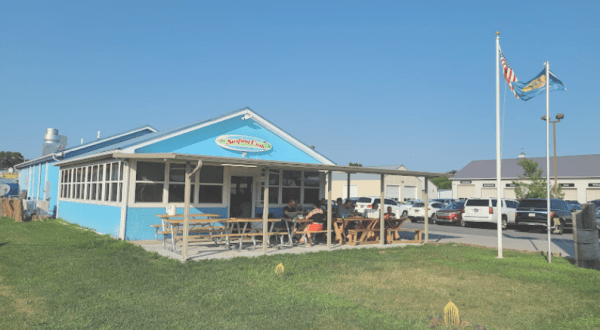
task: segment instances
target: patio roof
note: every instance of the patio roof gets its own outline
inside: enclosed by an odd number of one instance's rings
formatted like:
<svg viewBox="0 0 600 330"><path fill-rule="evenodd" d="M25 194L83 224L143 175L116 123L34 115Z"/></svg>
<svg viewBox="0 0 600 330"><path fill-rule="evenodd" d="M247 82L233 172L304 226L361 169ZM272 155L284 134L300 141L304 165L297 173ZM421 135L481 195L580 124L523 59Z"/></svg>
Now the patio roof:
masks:
<svg viewBox="0 0 600 330"><path fill-rule="evenodd" d="M62 161L55 165L75 165L97 160L114 158L119 159L154 160L159 160L177 162L196 162L201 161L205 164L228 166L257 167L265 167L299 169L318 171L326 172L326 171L350 173L361 173L423 177L431 178L440 177L448 177L452 174L444 173L414 171L409 171L386 168L345 166L335 165L304 163L266 160L243 158L212 156L172 153L149 153L143 154L116 152L106 152L108 153L97 154L92 156Z"/></svg>

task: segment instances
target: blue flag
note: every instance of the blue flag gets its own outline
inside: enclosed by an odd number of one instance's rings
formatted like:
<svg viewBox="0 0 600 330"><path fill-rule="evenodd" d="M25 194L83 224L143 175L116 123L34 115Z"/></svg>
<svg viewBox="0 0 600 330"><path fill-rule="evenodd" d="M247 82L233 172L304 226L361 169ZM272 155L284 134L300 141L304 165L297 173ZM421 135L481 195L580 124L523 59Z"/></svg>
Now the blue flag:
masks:
<svg viewBox="0 0 600 330"><path fill-rule="evenodd" d="M546 68L534 78L529 81L525 82L516 81L512 83L515 92L518 96L522 100L526 101L546 91ZM562 81L560 80L550 71L550 90L566 90L566 89Z"/></svg>

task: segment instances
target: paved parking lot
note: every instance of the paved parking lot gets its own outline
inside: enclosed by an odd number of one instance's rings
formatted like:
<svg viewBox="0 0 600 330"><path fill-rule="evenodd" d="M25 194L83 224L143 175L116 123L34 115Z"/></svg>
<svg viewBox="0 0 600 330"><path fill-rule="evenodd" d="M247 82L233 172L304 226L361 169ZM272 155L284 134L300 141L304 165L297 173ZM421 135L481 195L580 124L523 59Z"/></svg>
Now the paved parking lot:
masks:
<svg viewBox="0 0 600 330"><path fill-rule="evenodd" d="M497 232L495 227L481 225L473 227L464 227L453 225L441 225L429 224L430 242L439 243L453 242L471 244L497 248ZM546 228L532 229L528 231L521 231L510 227L503 231L503 248L507 249L529 251L533 252L542 251L547 251L548 248ZM559 252L564 256L574 257L574 244L572 232L566 229L563 235L552 235L552 253ZM424 228L423 222L415 223L408 222L403 224L403 228Z"/></svg>

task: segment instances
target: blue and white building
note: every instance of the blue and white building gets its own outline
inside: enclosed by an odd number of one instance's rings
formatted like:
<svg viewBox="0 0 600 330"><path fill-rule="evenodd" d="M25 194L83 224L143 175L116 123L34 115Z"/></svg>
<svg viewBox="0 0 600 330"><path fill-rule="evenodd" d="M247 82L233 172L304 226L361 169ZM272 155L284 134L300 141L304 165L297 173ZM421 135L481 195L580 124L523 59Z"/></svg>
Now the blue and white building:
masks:
<svg viewBox="0 0 600 330"><path fill-rule="evenodd" d="M333 171L351 173L359 172L395 175L401 172L391 169L363 168L340 166L293 137L252 110L246 108L214 118L163 131L155 131L96 147L70 158L67 149L60 159L45 158L21 164L23 170L31 170L29 180L23 179L24 186L32 191L34 198L46 198L39 183L49 177L55 177L50 190L57 192L49 198L57 203L57 217L126 240L154 239L154 230L149 225L161 223L158 214L164 214L167 207L174 206L179 214L184 214L185 174L199 168L191 179L190 213L215 213L225 217L258 217L263 213L265 184L268 185L268 213L281 218L285 204L292 198L306 207L325 196L326 174ZM402 175L433 177L440 176L435 173L402 171ZM54 170L47 170L50 160L54 161Z"/></svg>
<svg viewBox="0 0 600 330"><path fill-rule="evenodd" d="M157 131L149 126L145 126L122 133L73 147L63 149L59 148L55 151L46 154L41 157L18 164L15 168L20 171L19 182L19 188L24 194L28 200L33 201L37 208L37 212L45 215L56 216L58 203L59 169L55 164L60 161L82 156L93 152L102 148L147 134ZM46 137L51 134L50 138L55 137L58 142L58 130L48 128Z"/></svg>

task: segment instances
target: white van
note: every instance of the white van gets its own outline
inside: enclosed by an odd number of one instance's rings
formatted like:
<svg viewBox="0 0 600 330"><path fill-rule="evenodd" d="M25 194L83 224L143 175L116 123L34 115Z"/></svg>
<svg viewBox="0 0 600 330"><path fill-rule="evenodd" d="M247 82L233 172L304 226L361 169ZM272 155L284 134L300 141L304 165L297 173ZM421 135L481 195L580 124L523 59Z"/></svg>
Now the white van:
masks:
<svg viewBox="0 0 600 330"><path fill-rule="evenodd" d="M465 203L462 216L461 226L468 227L470 223L475 222L497 224L498 219L496 210L497 202L497 198L469 198ZM516 200L502 199L502 228L506 229L509 224L515 224L515 219L516 209L519 203Z"/></svg>

